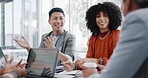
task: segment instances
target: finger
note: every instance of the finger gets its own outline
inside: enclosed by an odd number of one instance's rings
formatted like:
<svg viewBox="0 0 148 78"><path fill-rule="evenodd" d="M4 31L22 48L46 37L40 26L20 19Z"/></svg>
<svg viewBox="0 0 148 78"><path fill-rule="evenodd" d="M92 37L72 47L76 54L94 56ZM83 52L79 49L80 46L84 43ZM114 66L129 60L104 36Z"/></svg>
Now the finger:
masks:
<svg viewBox="0 0 148 78"><path fill-rule="evenodd" d="M16 42L18 42L18 40L16 38L12 39Z"/></svg>
<svg viewBox="0 0 148 78"><path fill-rule="evenodd" d="M51 45L54 46L55 43L53 38L51 37L48 38Z"/></svg>
<svg viewBox="0 0 148 78"><path fill-rule="evenodd" d="M22 65L18 66L22 68L26 67L26 64Z"/></svg>
<svg viewBox="0 0 148 78"><path fill-rule="evenodd" d="M24 68L27 66L25 65L19 67Z"/></svg>
<svg viewBox="0 0 148 78"><path fill-rule="evenodd" d="M65 62L61 62L61 64L65 64L69 62L66 61Z"/></svg>
<svg viewBox="0 0 148 78"><path fill-rule="evenodd" d="M68 61L64 62L61 63L64 65L68 65L72 64Z"/></svg>
<svg viewBox="0 0 148 78"><path fill-rule="evenodd" d="M26 63L24 63L18 66L24 66L28 64Z"/></svg>
<svg viewBox="0 0 148 78"><path fill-rule="evenodd" d="M70 65L68 64L64 62L65 63L62 63L65 68L66 68Z"/></svg>
<svg viewBox="0 0 148 78"><path fill-rule="evenodd" d="M15 65L18 66L21 64L21 63L23 59L22 59Z"/></svg>
<svg viewBox="0 0 148 78"><path fill-rule="evenodd" d="M66 63L72 63L68 60L66 61L64 62Z"/></svg>
<svg viewBox="0 0 148 78"><path fill-rule="evenodd" d="M46 68L45 66L43 70L47 69Z"/></svg>
<svg viewBox="0 0 148 78"><path fill-rule="evenodd" d="M70 66L66 66L65 64L64 68L65 70L69 70L70 68Z"/></svg>
<svg viewBox="0 0 148 78"><path fill-rule="evenodd" d="M64 64L63 67L67 70L72 70L72 64L71 66L68 62L68 64Z"/></svg>
<svg viewBox="0 0 148 78"><path fill-rule="evenodd" d="M50 47L50 44L44 41L44 43L46 47Z"/></svg>
<svg viewBox="0 0 148 78"><path fill-rule="evenodd" d="M46 37L44 41L47 43L49 43L48 39Z"/></svg>
<svg viewBox="0 0 148 78"><path fill-rule="evenodd" d="M61 62L62 65L66 64L64 63L66 62Z"/></svg>
<svg viewBox="0 0 148 78"><path fill-rule="evenodd" d="M63 69L69 71L69 69L67 68L65 68Z"/></svg>
<svg viewBox="0 0 148 78"><path fill-rule="evenodd" d="M72 69L69 65L67 68L67 71L71 71Z"/></svg>
<svg viewBox="0 0 148 78"><path fill-rule="evenodd" d="M13 56L8 62L10 64L11 64L14 58Z"/></svg>
<svg viewBox="0 0 148 78"><path fill-rule="evenodd" d="M63 67L66 68L69 66L67 64L63 64Z"/></svg>
<svg viewBox="0 0 148 78"><path fill-rule="evenodd" d="M44 43L47 48L48 44L44 41L43 43Z"/></svg>
<svg viewBox="0 0 148 78"><path fill-rule="evenodd" d="M47 39L49 43L49 44L53 44L52 38L51 37L47 37Z"/></svg>
<svg viewBox="0 0 148 78"><path fill-rule="evenodd" d="M47 70L51 69L49 68L51 67L47 68L45 69Z"/></svg>
<svg viewBox="0 0 148 78"><path fill-rule="evenodd" d="M23 35L22 38L25 42L26 40Z"/></svg>

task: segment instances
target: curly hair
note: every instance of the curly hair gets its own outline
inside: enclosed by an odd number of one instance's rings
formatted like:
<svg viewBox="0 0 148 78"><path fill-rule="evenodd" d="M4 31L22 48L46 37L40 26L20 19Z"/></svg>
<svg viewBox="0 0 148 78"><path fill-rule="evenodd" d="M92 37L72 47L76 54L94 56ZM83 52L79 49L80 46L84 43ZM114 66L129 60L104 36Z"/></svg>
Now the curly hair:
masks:
<svg viewBox="0 0 148 78"><path fill-rule="evenodd" d="M109 26L108 27L110 31L117 29L121 24L122 18L122 14L120 8L118 6L111 2L103 2L105 3L100 4L102 3L99 3L96 5L91 6L86 12L86 17L85 17L87 29L89 29L93 35L98 35L100 32L100 30L96 23L96 17L98 13L103 12L107 14L108 14L110 22L109 21Z"/></svg>

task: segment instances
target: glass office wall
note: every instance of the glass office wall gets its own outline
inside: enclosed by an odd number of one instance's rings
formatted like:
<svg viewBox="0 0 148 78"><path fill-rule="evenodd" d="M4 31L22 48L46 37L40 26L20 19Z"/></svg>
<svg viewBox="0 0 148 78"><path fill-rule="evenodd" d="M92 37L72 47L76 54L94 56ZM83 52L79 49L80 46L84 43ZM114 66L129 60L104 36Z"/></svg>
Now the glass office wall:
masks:
<svg viewBox="0 0 148 78"><path fill-rule="evenodd" d="M41 16L40 20L41 18L40 23L41 21L40 29L41 33L40 31L40 36L43 34L48 33L52 30L51 27L48 22L49 17L48 14L49 10L50 11L54 4L53 0L41 0L40 4L41 2ZM40 37L40 39L41 39L41 38Z"/></svg>
<svg viewBox="0 0 148 78"><path fill-rule="evenodd" d="M76 43L78 52L79 51L86 51L87 49L87 42L90 34L89 33L86 27L85 17L87 8L89 7L89 0L77 0L69 2L72 4L70 4L71 8L70 7L71 11L70 12L72 20L71 25L73 27L73 31L76 37Z"/></svg>
<svg viewBox="0 0 148 78"><path fill-rule="evenodd" d="M13 42L12 37L13 39L13 27L14 29L13 24L13 11L12 6L13 8L13 3L11 2L7 2L9 3L5 3L5 17L4 15L5 19L5 40L4 47L7 48L5 47L12 48L11 45L12 47Z"/></svg>
<svg viewBox="0 0 148 78"><path fill-rule="evenodd" d="M3 24L4 28L5 26L4 31L5 29L3 37L0 38L2 42L3 38L4 39L2 47L7 48L19 48L19 46L13 41L13 37L14 38L20 39L22 35L23 36L24 36L29 43L30 43L31 47L37 47L39 43L39 33L38 35L39 31L38 21L37 18L38 18L37 13L38 15L37 8L38 4L37 4L36 0L13 0L13 1L5 3L4 4L4 9L5 7L4 11L4 13L5 11L4 16L0 15L1 17L0 22L2 22L4 19L4 26ZM2 21L2 17L4 17L4 18ZM1 11L2 13L2 8ZM3 30L2 28L1 30ZM2 32L1 33L2 35Z"/></svg>
<svg viewBox="0 0 148 78"><path fill-rule="evenodd" d="M4 6L1 5L0 9L1 13L0 15L1 19L0 24L1 22L0 30L3 32L0 32L0 34L1 46L4 52L4 54L16 57L14 58L17 62L17 59L21 59L22 58L26 59L26 57L28 53L25 49L18 49L21 47L12 39L16 38L17 39L21 39L21 36L24 36L25 38L29 43L31 47L38 47L39 43L39 32L38 17L38 12L36 11L40 11L37 8L38 5L40 5L36 2L37 0L12 0L8 2L0 2L0 4L3 4Z"/></svg>

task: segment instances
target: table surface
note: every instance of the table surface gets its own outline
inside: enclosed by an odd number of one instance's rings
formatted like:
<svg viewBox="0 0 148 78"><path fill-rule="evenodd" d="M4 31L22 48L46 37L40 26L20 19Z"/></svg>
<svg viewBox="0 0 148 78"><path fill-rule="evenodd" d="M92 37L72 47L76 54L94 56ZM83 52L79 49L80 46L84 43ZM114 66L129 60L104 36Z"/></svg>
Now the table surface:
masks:
<svg viewBox="0 0 148 78"><path fill-rule="evenodd" d="M55 73L55 78L84 78L81 76L83 76L82 72L79 70L67 71L66 70L64 71L59 73Z"/></svg>

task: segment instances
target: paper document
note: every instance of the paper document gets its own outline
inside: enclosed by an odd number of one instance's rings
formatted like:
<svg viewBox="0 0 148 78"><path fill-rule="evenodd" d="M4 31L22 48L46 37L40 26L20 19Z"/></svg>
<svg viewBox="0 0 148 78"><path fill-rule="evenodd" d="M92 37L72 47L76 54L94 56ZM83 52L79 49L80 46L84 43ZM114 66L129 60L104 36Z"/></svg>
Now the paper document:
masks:
<svg viewBox="0 0 148 78"><path fill-rule="evenodd" d="M76 74L78 72L82 72L80 70L76 70L68 71L65 70L62 72L58 74Z"/></svg>

